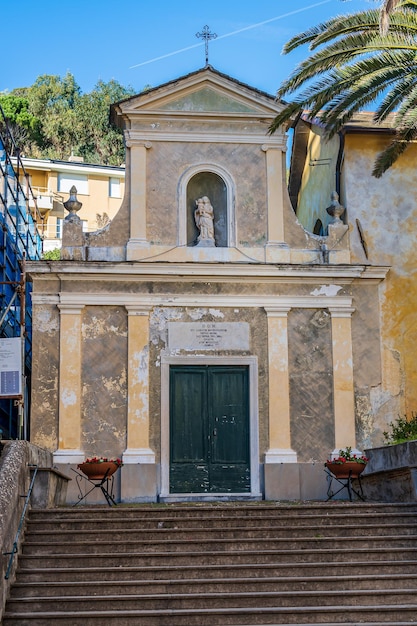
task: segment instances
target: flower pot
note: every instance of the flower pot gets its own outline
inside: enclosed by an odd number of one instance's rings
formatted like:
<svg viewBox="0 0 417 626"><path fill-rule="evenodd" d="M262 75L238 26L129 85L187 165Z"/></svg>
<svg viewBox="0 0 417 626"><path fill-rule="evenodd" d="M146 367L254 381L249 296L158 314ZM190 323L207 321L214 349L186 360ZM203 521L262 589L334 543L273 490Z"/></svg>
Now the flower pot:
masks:
<svg viewBox="0 0 417 626"><path fill-rule="evenodd" d="M336 478L344 478L346 479L350 477L353 478L357 478L364 470L366 466L366 463L361 463L348 461L344 463L333 463L327 462L325 465Z"/></svg>
<svg viewBox="0 0 417 626"><path fill-rule="evenodd" d="M107 477L112 475L118 469L119 465L114 462L99 462L95 463L83 463L78 465L78 468L90 479L103 479L105 475Z"/></svg>

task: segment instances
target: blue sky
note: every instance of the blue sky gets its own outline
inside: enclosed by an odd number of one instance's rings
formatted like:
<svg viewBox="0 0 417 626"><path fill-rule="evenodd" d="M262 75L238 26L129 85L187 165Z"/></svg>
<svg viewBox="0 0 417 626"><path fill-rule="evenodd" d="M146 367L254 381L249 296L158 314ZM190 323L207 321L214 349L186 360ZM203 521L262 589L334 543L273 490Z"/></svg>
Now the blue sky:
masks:
<svg viewBox="0 0 417 626"><path fill-rule="evenodd" d="M0 73L0 91L31 85L40 74L64 75L70 70L83 92L90 91L99 79L106 81L114 79L126 86L131 85L138 93L147 85L154 87L200 68L205 65L204 44L196 35L206 25L218 36L209 45L209 61L216 69L256 88L274 94L280 83L306 54L306 50L297 51L286 56L281 55L282 46L292 36L335 15L378 7L378 3L372 0L236 0L124 0L118 3L107 0L21 0L17 4L10 1L2 5L2 24L8 24L7 37L3 39L3 61Z"/></svg>

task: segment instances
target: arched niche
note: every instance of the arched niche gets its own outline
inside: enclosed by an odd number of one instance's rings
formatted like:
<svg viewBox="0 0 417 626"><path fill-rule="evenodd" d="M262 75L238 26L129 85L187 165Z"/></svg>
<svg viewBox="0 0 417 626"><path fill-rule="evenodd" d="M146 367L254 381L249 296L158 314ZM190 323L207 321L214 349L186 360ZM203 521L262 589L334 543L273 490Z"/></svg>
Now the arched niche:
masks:
<svg viewBox="0 0 417 626"><path fill-rule="evenodd" d="M314 234L319 236L323 236L324 234L324 230L322 222L320 219L317 219L314 226L313 233Z"/></svg>
<svg viewBox="0 0 417 626"><path fill-rule="evenodd" d="M216 247L229 247L235 245L234 187L233 182L229 174L217 166L211 165L200 165L189 169L181 178L179 188L179 218L178 223L179 227L178 238L179 245L192 246L196 245L199 232L195 222L194 214L196 207L196 199L207 196L210 200L214 210L214 234Z"/></svg>

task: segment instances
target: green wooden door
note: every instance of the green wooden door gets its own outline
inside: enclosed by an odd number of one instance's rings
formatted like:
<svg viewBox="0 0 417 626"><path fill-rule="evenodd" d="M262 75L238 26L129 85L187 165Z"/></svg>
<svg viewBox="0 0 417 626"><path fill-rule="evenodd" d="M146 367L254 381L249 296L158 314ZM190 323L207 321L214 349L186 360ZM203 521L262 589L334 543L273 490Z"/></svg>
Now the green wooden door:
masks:
<svg viewBox="0 0 417 626"><path fill-rule="evenodd" d="M249 419L249 401L248 368L244 366L171 366L170 371L170 493L246 492L250 491Z"/></svg>

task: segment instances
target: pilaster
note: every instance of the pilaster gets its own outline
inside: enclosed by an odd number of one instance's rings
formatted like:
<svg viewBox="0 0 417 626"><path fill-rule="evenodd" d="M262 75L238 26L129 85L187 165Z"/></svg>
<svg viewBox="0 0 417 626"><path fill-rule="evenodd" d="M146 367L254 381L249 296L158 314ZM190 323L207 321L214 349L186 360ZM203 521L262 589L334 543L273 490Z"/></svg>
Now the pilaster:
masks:
<svg viewBox="0 0 417 626"><path fill-rule="evenodd" d="M146 223L147 221L147 189L146 185L147 171L147 150L152 147L150 142L139 142L128 140L126 144L130 151L130 174L129 178L130 186L130 238L127 245L127 260L134 258L134 249L148 247Z"/></svg>
<svg viewBox="0 0 417 626"><path fill-rule="evenodd" d="M82 305L61 304L57 306L60 311L60 351L59 374L59 422L58 431L59 435L58 448L54 455L54 461L61 463L75 463L80 462L85 458L81 448L81 361L82 357L81 336Z"/></svg>
<svg viewBox="0 0 417 626"><path fill-rule="evenodd" d="M128 396L127 419L127 447L123 455L123 462L127 464L140 463L155 463L155 453L149 448L149 433L150 429L149 412L149 308L138 305L126 305L128 316Z"/></svg>
<svg viewBox="0 0 417 626"><path fill-rule="evenodd" d="M356 449L355 413L354 394L353 363L351 323L351 315L354 309L350 308L339 309L328 307L331 315L332 336L333 376L334 398L335 442L336 450L350 446Z"/></svg>
<svg viewBox="0 0 417 626"><path fill-rule="evenodd" d="M291 449L289 389L288 327L288 313L291 307L266 307L268 323L268 348L269 370L269 449L265 455L265 463L292 463L297 462L296 452Z"/></svg>
<svg viewBox="0 0 417 626"><path fill-rule="evenodd" d="M274 261L274 250L279 247L282 256L282 248L286 248L284 233L284 214L283 191L284 180L283 159L283 152L281 146L269 145L263 145L262 149L266 154L267 184L267 201L268 233L267 250L268 260ZM270 254L273 257L269 258Z"/></svg>

